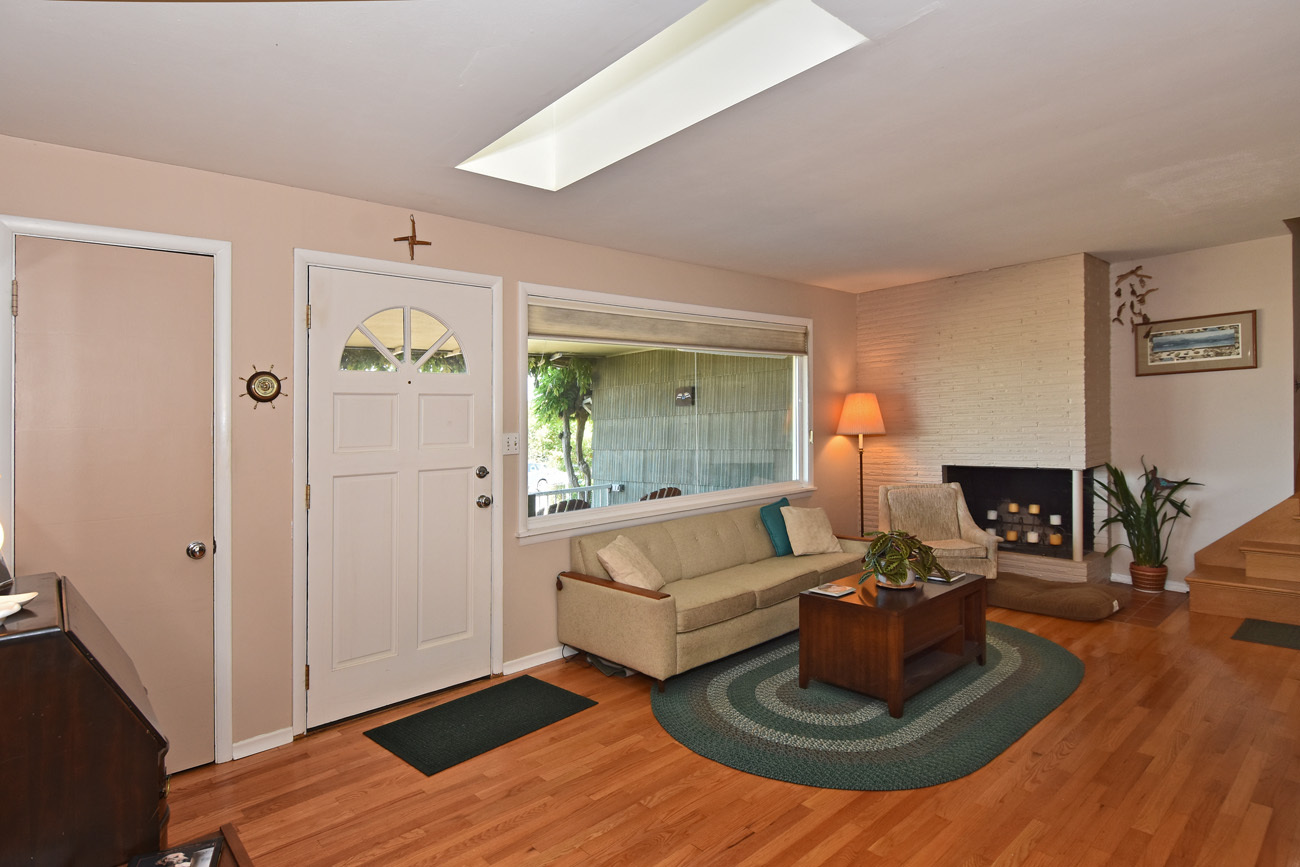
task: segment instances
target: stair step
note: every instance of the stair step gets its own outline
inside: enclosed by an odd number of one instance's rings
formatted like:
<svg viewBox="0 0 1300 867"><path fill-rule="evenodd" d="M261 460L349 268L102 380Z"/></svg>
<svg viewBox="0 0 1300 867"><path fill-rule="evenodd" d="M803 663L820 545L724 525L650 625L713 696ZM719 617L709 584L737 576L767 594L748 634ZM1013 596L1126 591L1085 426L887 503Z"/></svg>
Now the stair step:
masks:
<svg viewBox="0 0 1300 867"><path fill-rule="evenodd" d="M1300 542L1293 542L1281 540L1251 540L1241 543L1241 550L1245 552L1253 552L1279 554L1300 558Z"/></svg>
<svg viewBox="0 0 1300 867"><path fill-rule="evenodd" d="M1300 583L1300 544L1271 540L1269 541L1249 541L1242 544L1241 549L1245 556L1245 571L1248 576Z"/></svg>
<svg viewBox="0 0 1300 867"><path fill-rule="evenodd" d="M1244 569L1218 566L1199 566L1185 579L1189 587L1189 608L1194 613L1244 618L1253 618L1300 625L1300 582L1248 576Z"/></svg>

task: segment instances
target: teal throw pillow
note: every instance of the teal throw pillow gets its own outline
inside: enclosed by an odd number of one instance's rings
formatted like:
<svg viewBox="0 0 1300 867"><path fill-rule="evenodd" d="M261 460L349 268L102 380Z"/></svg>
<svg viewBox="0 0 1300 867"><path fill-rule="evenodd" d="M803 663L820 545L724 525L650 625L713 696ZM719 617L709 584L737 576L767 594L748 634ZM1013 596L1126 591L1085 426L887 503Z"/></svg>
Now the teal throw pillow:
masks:
<svg viewBox="0 0 1300 867"><path fill-rule="evenodd" d="M777 556L791 555L793 550L786 527L785 521L780 508L790 505L788 499L784 497L779 500L764 507L760 508L760 517L769 536Z"/></svg>

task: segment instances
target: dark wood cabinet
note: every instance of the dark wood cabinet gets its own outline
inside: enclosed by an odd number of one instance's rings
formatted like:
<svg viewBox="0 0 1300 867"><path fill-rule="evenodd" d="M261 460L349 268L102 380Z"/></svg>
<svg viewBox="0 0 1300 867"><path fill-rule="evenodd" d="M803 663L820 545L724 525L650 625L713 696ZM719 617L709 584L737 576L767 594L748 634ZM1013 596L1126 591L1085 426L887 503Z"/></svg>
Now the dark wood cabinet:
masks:
<svg viewBox="0 0 1300 867"><path fill-rule="evenodd" d="M0 833L0 864L96 867L124 864L134 855L162 849L167 819L165 757L167 746L133 662L70 582L53 574L18 578L14 592L38 591L39 596L0 626L0 755L4 794L3 829Z"/></svg>
<svg viewBox="0 0 1300 867"><path fill-rule="evenodd" d="M885 700L892 718L902 717L906 699L971 661L985 664L986 642L986 581L982 576L970 575L951 584L920 582L912 589L881 589L871 578L859 587L856 576L834 582L855 589L854 593L836 599L807 590L799 596L800 632L799 687L806 687L810 680L817 680Z"/></svg>

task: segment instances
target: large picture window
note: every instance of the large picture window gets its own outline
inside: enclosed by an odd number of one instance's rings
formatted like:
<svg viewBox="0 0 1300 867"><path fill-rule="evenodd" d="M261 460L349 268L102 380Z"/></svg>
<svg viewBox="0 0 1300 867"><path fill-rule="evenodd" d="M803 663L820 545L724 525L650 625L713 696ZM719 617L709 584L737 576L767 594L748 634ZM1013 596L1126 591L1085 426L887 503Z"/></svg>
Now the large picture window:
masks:
<svg viewBox="0 0 1300 867"><path fill-rule="evenodd" d="M806 387L810 331L808 321L681 306L655 306L655 302L572 293L548 294L539 287L526 287L528 430L527 525L537 530L578 522L588 524L662 509L669 498L704 506L799 488L808 485Z"/></svg>

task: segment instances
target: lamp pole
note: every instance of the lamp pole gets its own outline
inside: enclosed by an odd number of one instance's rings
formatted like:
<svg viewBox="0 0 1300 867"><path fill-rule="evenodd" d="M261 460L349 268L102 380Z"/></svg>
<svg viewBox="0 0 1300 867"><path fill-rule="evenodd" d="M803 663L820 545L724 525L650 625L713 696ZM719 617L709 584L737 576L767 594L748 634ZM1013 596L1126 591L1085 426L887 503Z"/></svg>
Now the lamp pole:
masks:
<svg viewBox="0 0 1300 867"><path fill-rule="evenodd" d="M864 435L859 432L858 437L859 467L860 518L860 536L865 536L865 510L864 487Z"/></svg>

